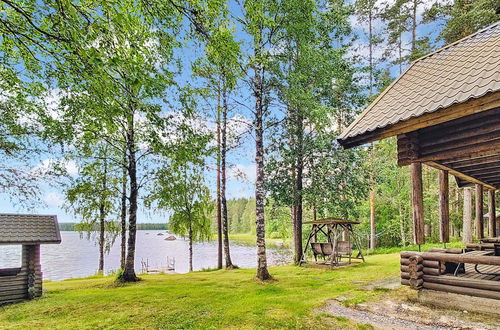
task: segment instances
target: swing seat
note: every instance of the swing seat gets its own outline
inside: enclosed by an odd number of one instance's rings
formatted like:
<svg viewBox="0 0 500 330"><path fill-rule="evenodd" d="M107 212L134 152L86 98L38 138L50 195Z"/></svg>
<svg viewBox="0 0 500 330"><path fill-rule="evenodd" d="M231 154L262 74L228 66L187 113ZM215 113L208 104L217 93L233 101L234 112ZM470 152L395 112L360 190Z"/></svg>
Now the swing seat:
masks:
<svg viewBox="0 0 500 330"><path fill-rule="evenodd" d="M332 255L333 253L333 245L334 244L330 243L311 242L311 248L313 253L315 257L319 255L323 257L324 258Z"/></svg>
<svg viewBox="0 0 500 330"><path fill-rule="evenodd" d="M352 256L352 246L353 248L352 242L346 241L338 241L337 243L337 247L336 252L337 250L337 256L339 259L339 261L342 257L351 258Z"/></svg>

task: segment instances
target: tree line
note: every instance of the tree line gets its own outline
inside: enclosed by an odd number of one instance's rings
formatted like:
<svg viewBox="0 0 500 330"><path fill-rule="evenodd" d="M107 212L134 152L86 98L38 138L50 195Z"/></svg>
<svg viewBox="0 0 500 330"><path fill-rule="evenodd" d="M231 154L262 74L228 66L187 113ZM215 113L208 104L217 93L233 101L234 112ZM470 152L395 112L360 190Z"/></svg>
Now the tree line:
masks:
<svg viewBox="0 0 500 330"><path fill-rule="evenodd" d="M258 279L271 280L267 267L265 236L293 236L296 263L302 259L302 219L330 216L361 219L366 216L365 202L369 193L372 238L377 230L388 233L387 244L406 244L409 229L405 223L409 205L403 184L390 163L391 141L355 150L342 150L335 138L392 79L394 68L401 73L408 63L445 43L452 42L499 19L495 0L436 2L413 0L382 1L304 0L182 0L156 1L51 0L37 1L1 0L0 35L0 142L1 162L0 189L16 203L31 204L38 200L42 180L63 192L65 209L83 219L82 228L96 232L100 250L99 271L103 270L108 231L116 230L120 233L122 281L138 281L134 266L138 210L143 209L169 214L169 229L189 238L191 262L193 241L209 239L214 214L218 244L217 266L232 269L229 234L238 230L256 233ZM246 203L228 200L227 189L231 155L243 146L251 146L256 169L255 196ZM208 176L215 176L215 187L209 187ZM441 31L432 34L425 27Z"/></svg>

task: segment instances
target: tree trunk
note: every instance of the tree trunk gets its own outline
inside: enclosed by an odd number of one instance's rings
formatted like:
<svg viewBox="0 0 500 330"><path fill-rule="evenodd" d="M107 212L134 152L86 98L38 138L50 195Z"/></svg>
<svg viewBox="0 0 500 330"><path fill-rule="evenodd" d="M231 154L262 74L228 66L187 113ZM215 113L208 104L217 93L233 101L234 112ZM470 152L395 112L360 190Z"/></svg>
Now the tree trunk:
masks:
<svg viewBox="0 0 500 330"><path fill-rule="evenodd" d="M296 115L296 155L295 186L294 193L295 191L294 201L295 206L294 223L294 243L295 253L294 260L295 264L299 265L302 259L303 246L302 245L302 232L303 210L303 199L302 195L303 191L303 122L303 116L300 111L300 109L296 109L297 114Z"/></svg>
<svg viewBox="0 0 500 330"><path fill-rule="evenodd" d="M369 85L370 83L369 90L369 96L371 97L373 94L373 50L372 19L372 9L370 9L369 12L368 16L369 32Z"/></svg>
<svg viewBox="0 0 500 330"><path fill-rule="evenodd" d="M464 194L463 217L463 242L467 244L468 243L472 243L472 190L469 188L464 188Z"/></svg>
<svg viewBox="0 0 500 330"><path fill-rule="evenodd" d="M103 165L102 189L100 198L99 213L100 236L99 237L99 260L98 273L103 275L104 269L104 256L105 234L105 219L106 215L105 210L105 196L107 189L107 154L105 151Z"/></svg>
<svg viewBox="0 0 500 330"><path fill-rule="evenodd" d="M399 206L398 208L399 210L399 216L400 222L399 220L400 228L400 233L402 246L405 247L406 245L405 227L404 224L404 218L401 205L398 202Z"/></svg>
<svg viewBox="0 0 500 330"><path fill-rule="evenodd" d="M189 226L189 265L189 271L192 272L193 270L193 240L192 223L190 219Z"/></svg>
<svg viewBox="0 0 500 330"><path fill-rule="evenodd" d="M496 218L495 191L493 190L489 190L488 193L488 202L489 222L489 235L490 237L494 237L498 234L500 234L496 229L497 229Z"/></svg>
<svg viewBox="0 0 500 330"><path fill-rule="evenodd" d="M255 160L256 164L256 188L255 192L256 204L256 221L257 265L257 278L261 280L268 280L272 278L267 269L266 249L265 238L265 228L264 205L265 198L264 183L264 155L263 132L263 118L264 114L263 93L263 86L262 77L263 71L262 64L255 64L254 71L254 78L253 85L256 102L255 107L255 130L256 152ZM256 48L255 52L256 58L259 58L259 52Z"/></svg>
<svg viewBox="0 0 500 330"><path fill-rule="evenodd" d="M370 182L371 188L369 194L370 218L370 249L376 249L376 225L375 202L375 187L376 183L374 171L376 171L372 163L372 166L370 176ZM373 164L375 153L375 147L372 142L371 147L370 155L371 161Z"/></svg>
<svg viewBox="0 0 500 330"><path fill-rule="evenodd" d="M411 55L413 56L416 49L416 37L417 17L417 10L418 0L413 0L412 17L412 27L411 31L412 35L411 44Z"/></svg>
<svg viewBox="0 0 500 330"><path fill-rule="evenodd" d="M401 75L403 70L402 69L402 33L399 33L398 48L399 66L399 74Z"/></svg>
<svg viewBox="0 0 500 330"><path fill-rule="evenodd" d="M476 236L479 240L480 239L484 238L483 213L483 186L480 184L476 184L476 205L475 203L476 209L475 219L476 231Z"/></svg>
<svg viewBox="0 0 500 330"><path fill-rule="evenodd" d="M103 203L101 203L99 209L99 222L100 226L99 247L99 259L98 274L103 274L104 270L104 254L105 232L105 207Z"/></svg>
<svg viewBox="0 0 500 330"><path fill-rule="evenodd" d="M221 155L221 192L222 222L222 226L224 238L224 246L225 264L226 268L232 268L233 266L231 259L230 252L228 232L228 215L226 195L226 164L227 142L227 114L228 110L227 97L227 91L224 85L223 90L223 97L222 120L222 131L221 138L222 136Z"/></svg>
<svg viewBox="0 0 500 330"><path fill-rule="evenodd" d="M120 209L121 209L120 213L121 225L121 249L120 266L122 270L124 269L126 260L126 230L127 232L126 218L127 214L126 209L127 205L126 204L127 194L126 189L127 191L127 169L125 165L127 162L127 153L124 149L123 158L123 165L122 180Z"/></svg>
<svg viewBox="0 0 500 330"><path fill-rule="evenodd" d="M129 282L137 281L138 279L135 273L135 255L136 233L136 225L138 204L138 191L139 189L137 179L137 169L135 133L133 108L128 120L127 135L128 163L128 171L130 184L129 205L129 232L126 261L124 270L121 277L122 281Z"/></svg>
<svg viewBox="0 0 500 330"><path fill-rule="evenodd" d="M220 95L220 87L218 91L217 110L217 207L217 232L218 250L217 268L220 269L222 268L223 249L222 234L222 226L221 203L221 118Z"/></svg>

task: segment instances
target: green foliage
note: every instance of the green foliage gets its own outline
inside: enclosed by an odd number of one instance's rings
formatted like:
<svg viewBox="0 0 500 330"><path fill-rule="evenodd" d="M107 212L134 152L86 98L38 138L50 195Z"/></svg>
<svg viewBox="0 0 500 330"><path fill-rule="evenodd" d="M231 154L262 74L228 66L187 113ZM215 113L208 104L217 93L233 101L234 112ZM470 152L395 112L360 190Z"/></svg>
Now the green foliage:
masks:
<svg viewBox="0 0 500 330"><path fill-rule="evenodd" d="M168 224L168 230L173 233L187 237L193 241L201 241L211 239L211 220L210 216L213 206L208 188L205 186L202 174L203 168L198 164L183 162L179 164L174 162L171 166L162 170L162 175L154 192L152 200L158 209L170 210L172 214L169 219Z"/></svg>
<svg viewBox="0 0 500 330"><path fill-rule="evenodd" d="M428 18L433 19L440 17L444 17L446 21L444 29L440 33L440 37L448 44L465 37L487 26L500 20L500 13L497 12L500 7L500 2L497 0L480 0L474 1L460 0L456 0L451 3L444 4L436 3L427 13Z"/></svg>

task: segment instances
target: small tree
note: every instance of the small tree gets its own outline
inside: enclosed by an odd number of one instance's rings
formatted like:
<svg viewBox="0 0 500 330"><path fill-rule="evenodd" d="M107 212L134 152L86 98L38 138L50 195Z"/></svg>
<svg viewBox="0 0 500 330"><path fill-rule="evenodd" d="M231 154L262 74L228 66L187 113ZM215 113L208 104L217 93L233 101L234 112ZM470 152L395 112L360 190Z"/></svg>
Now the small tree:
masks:
<svg viewBox="0 0 500 330"><path fill-rule="evenodd" d="M169 218L168 228L170 232L189 238L189 270L193 271L193 242L207 240L211 238L211 220L210 216L213 207L213 203L210 199L210 193L204 182L201 164L191 163L188 162L180 164L174 164L164 171L164 174L158 183L157 190L154 197L157 201L159 208L173 211L173 215Z"/></svg>
<svg viewBox="0 0 500 330"><path fill-rule="evenodd" d="M76 227L81 233L86 232L89 238L95 236L97 242L99 247L99 260L98 273L102 274L104 271L104 254L109 251L115 240L117 235L118 229L114 222L109 220L108 217L115 209L118 192L117 188L119 181L115 174L114 168L110 167L109 160L110 157L108 148L99 143L96 150L82 164L80 172L78 177L70 183L66 191L66 197L68 204L67 208L82 218L82 222Z"/></svg>

